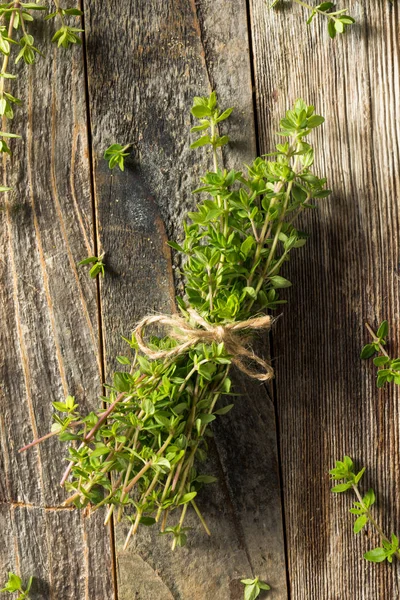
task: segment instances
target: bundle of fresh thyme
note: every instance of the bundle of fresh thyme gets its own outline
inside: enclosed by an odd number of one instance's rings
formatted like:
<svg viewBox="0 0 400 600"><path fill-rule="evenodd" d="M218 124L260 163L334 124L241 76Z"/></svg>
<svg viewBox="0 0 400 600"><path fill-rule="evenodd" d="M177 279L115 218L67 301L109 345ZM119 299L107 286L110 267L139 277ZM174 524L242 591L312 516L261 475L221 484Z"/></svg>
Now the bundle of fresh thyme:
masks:
<svg viewBox="0 0 400 600"><path fill-rule="evenodd" d="M218 408L218 399L231 391L230 369L235 359L223 341L194 341L185 345L185 351L180 351L172 331L165 337L153 337L147 342L149 353L165 357L151 360L138 351L138 335L126 339L134 356L121 356L117 359L128 370L116 372L108 396L100 398L108 407L86 416L79 414L74 398L68 397L64 403L54 403L54 407L63 414L56 414L53 429L45 438L58 434L63 442L75 442L68 448L70 461L61 481L70 494L66 502L81 507L89 506L92 512L103 506L108 507L105 523L115 513L119 521L123 515L132 523L125 544L141 525L159 523L161 532L172 536L172 548L186 544L185 514L191 505L209 535L209 530L195 500L198 491L205 484L213 482L215 478L202 472L200 466L207 456L210 423L230 410L233 405ZM177 299L182 318L192 332L204 325L206 330L231 331L250 318L259 316L285 302L279 297L280 289L292 285L280 273L292 250L305 245L307 236L296 229L293 222L304 209L314 208L314 201L329 195L325 180L313 174L314 151L304 138L325 120L314 113L314 108L299 100L281 121L279 135L286 139L272 154L257 159L243 172L221 170L218 165L219 148L229 142L228 137L218 135L218 124L229 117L232 109L220 112L215 92L209 96L195 98L191 114L200 121L191 131L202 133L192 147L212 147L214 170L202 177L202 185L195 193L206 195L184 225L185 237L181 245L171 241L171 246L186 257L184 272L186 280L185 296ZM180 506L178 524L168 525L169 515ZM240 330L235 333L237 343L246 345Z"/></svg>
<svg viewBox="0 0 400 600"><path fill-rule="evenodd" d="M3 119L3 128L6 119L12 120L14 115L14 106L22 104L22 100L16 97L8 91L6 81L16 79L16 75L8 71L12 48L16 47L15 65L22 59L27 65L32 65L36 60L37 55L43 56L42 52L36 47L33 35L28 30L28 23L34 21L33 14L38 11L47 11L49 7L32 2L21 2L21 0L14 0L10 2L0 4L0 53L4 56L0 72L0 115ZM75 8L62 8L58 0L54 0L56 10L46 16L45 20L58 18L60 22L60 27L55 33L52 39L59 46L67 48L71 45L81 43L80 34L83 30L67 24L66 17L83 15L82 10ZM20 135L7 131L0 131L0 153L12 154L8 140L14 138L20 138ZM0 186L0 192L5 192L11 189L7 186Z"/></svg>

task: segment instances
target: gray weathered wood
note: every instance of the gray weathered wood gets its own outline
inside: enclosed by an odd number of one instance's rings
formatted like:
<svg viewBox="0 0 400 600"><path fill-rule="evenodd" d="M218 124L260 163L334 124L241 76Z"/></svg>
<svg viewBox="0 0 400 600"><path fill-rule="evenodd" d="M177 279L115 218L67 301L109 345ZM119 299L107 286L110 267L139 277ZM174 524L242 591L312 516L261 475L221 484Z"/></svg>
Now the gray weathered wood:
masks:
<svg viewBox="0 0 400 600"><path fill-rule="evenodd" d="M23 135L23 140L14 142L15 156L2 164L5 182L14 186L14 192L1 196L0 233L2 252L0 263L0 512L1 549L0 576L2 583L8 569L15 570L25 578L35 576L32 599L111 599L113 595L112 570L108 531L98 528L98 520L87 522L80 513L60 508L66 494L58 484L65 465L65 448L53 439L26 453L19 454L18 449L37 437L49 432L52 422L52 402L63 400L68 393L75 396L84 410L91 410L101 389L96 283L89 280L86 271L77 268L77 262L93 252L92 203L90 185L82 51L78 49L62 54L41 35L51 33L48 27L36 29L35 39L47 55L31 68L19 64L20 79L11 88L14 94L23 99L24 104L16 109L15 130Z"/></svg>
<svg viewBox="0 0 400 600"><path fill-rule="evenodd" d="M326 123L316 138L318 171L326 176L335 193L313 214L304 215L301 226L311 233L310 243L293 260L287 272L294 285L286 295L289 301L277 325L273 343L277 366L277 388L291 597L296 600L315 598L373 600L399 597L398 572L395 565L371 565L362 560L362 553L380 542L374 534L352 534L353 517L347 513L353 497L333 497L327 472L345 452L368 469L363 488L372 486L378 494L377 515L389 532L399 532L400 508L396 499L400 488L398 391L392 386L378 393L374 383L375 368L358 360L361 347L369 339L362 323L367 320L374 326L386 317L391 325L391 351L399 353L399 133L399 3L350 1L346 4L359 23L343 37L331 42L316 21L307 32L301 7L293 5L282 11L269 12L263 0L251 0L258 114L263 151L271 150L279 116L299 96L303 96L326 117Z"/></svg>
<svg viewBox="0 0 400 600"><path fill-rule="evenodd" d="M223 156L226 166L238 166L256 154L246 3L242 0L127 2L86 0L87 57L78 49L62 54L43 41L47 56L31 69L21 66L20 94L26 105L17 109L16 130L27 131L23 142L14 142L15 156L2 165L16 191L0 200L0 238L3 250L0 266L0 574L12 570L36 577L32 600L113 600L209 600L239 600L244 593L239 578L256 574L270 581L272 600L287 600L274 405L266 388L238 378L236 409L215 424L216 437L207 470L219 476L219 482L198 497L214 536L208 540L192 515L188 524L194 527L188 546L171 555L168 540L147 528L122 552L125 525L116 526L118 593L112 581L112 544L99 512L88 520L77 511L60 507L65 494L58 486L64 449L54 440L22 456L16 450L51 427L51 402L74 393L84 410L96 407L102 369L101 336L108 378L115 367L114 357L125 350L120 335L128 333L140 316L154 310L171 312L176 288L180 289L179 265L166 246L167 237L180 240L182 218L195 203L191 193L205 167L204 152L189 150L191 97L216 89L223 104L237 107L228 124L233 142ZM398 395L392 387L377 393L373 366L359 363L359 350L368 337L362 324L389 318L393 353L398 349L399 291L399 119L399 5L384 1L368 4L352 0L349 8L359 24L333 43L317 20L307 31L303 9L285 2L280 11L270 11L263 0L249 0L257 111L261 151L272 150L279 118L298 95L315 104L327 121L317 137L317 168L327 176L335 193L313 214L304 215L301 225L311 233L310 243L294 257L286 272L294 284L274 334L277 406L291 599L380 600L399 596L397 573L391 565L366 565L361 554L379 541L371 534L354 536L348 509L353 499L332 497L327 471L345 452L369 468L364 486L372 485L378 492L377 514L388 530L399 531L400 509L395 500L400 485ZM98 251L106 251L107 276L101 283L99 307L96 286L75 263L95 250L87 130L88 124L93 143L95 206ZM124 173L110 172L101 155L112 142L132 142L134 152ZM87 58L90 124L86 118L83 58Z"/></svg>
<svg viewBox="0 0 400 600"><path fill-rule="evenodd" d="M96 2L86 2L89 98L95 165L95 188L100 250L104 252L109 271L101 287L101 303L105 345L106 370L108 378L116 365L114 356L125 351L120 336L129 332L138 318L154 310L170 312L173 308L174 288L170 253L166 245L167 235L176 239L182 233L182 219L194 203L191 194L206 166L204 151L190 151L190 106L194 95L205 94L214 86L223 104L237 106L229 130L235 142L224 156L228 166L237 166L252 159L256 152L245 2L168 0L162 3L107 1L98 12ZM219 483L198 499L213 534L208 540L193 515L188 521L194 528L187 547L171 555L169 541L152 530L142 532L125 553L121 550L126 528L120 524L116 527L119 598L202 600L206 598L239 599L243 594L240 578L256 574L268 579L274 587L273 598L286 599L286 587L279 482L276 453L274 408L266 390L246 381L237 409L223 419L216 429L217 439L208 471L219 475ZM105 148L113 142L133 143L133 155L124 173L110 172L102 157Z"/></svg>

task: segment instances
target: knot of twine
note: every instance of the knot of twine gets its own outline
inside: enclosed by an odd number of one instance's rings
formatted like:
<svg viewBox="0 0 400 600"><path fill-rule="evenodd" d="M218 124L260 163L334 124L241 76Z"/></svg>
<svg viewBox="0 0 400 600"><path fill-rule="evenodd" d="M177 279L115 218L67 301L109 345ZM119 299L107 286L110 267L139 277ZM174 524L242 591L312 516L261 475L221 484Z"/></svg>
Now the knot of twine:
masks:
<svg viewBox="0 0 400 600"><path fill-rule="evenodd" d="M216 325L208 323L194 309L188 309L188 313L195 325L177 314L171 316L163 315L146 316L136 325L135 333L138 345L143 354L152 359L172 358L183 354L199 343L223 343L228 354L232 356L232 362L242 372L254 379L261 381L267 381L273 377L273 370L270 363L256 355L247 346L250 337L241 335L244 331L268 330L272 323L272 317L268 315L249 319L244 321L222 325ZM165 350L154 350L148 346L144 340L144 329L152 324L163 325L171 329L170 337L179 342L175 347ZM257 363L261 368L261 372L245 365L244 359Z"/></svg>

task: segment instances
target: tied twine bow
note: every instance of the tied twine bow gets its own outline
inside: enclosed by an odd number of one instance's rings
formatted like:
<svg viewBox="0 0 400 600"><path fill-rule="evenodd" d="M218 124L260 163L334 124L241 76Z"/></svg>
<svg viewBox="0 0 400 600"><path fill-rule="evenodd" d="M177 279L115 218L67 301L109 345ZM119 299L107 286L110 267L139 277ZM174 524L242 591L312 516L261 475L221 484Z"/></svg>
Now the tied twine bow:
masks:
<svg viewBox="0 0 400 600"><path fill-rule="evenodd" d="M228 354L232 356L232 362L242 372L254 379L261 381L267 381L273 377L273 369L269 363L255 354L246 347L249 337L239 335L243 331L267 330L271 327L272 319L270 315L252 318L244 321L222 325L214 325L207 322L194 309L188 309L188 313L195 324L194 326L187 320L177 314L171 316L163 315L146 316L136 325L135 334L138 345L143 354L152 359L172 358L181 355L199 343L223 343ZM143 338L145 328L152 324L159 324L171 328L170 337L179 342L177 346L166 350L153 350L145 342ZM248 367L242 359L247 359L258 364L262 368L261 372Z"/></svg>

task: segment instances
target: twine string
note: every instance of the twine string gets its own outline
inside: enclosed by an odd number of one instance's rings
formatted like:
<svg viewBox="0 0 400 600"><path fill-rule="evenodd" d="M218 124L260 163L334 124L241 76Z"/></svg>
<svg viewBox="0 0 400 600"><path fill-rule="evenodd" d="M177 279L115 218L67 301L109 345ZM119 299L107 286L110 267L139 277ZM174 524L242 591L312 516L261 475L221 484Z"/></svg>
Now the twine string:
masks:
<svg viewBox="0 0 400 600"><path fill-rule="evenodd" d="M199 343L223 343L228 354L232 356L232 362L242 372L252 378L261 381L267 381L273 377L273 370L270 363L255 354L248 346L251 335L243 335L246 331L250 333L259 330L269 330L272 323L272 317L268 315L253 318L243 321L221 325L210 324L205 320L193 309L187 309L191 319L190 321L177 314L171 315L158 315L146 316L137 324L134 332L139 348L144 355L151 359L171 358L182 355ZM179 342L175 347L164 350L155 350L149 347L144 338L145 329L152 324L162 325L170 329L170 337ZM256 370L245 363L248 362L258 363L262 370Z"/></svg>

